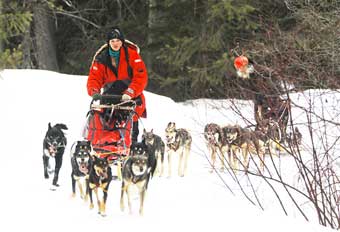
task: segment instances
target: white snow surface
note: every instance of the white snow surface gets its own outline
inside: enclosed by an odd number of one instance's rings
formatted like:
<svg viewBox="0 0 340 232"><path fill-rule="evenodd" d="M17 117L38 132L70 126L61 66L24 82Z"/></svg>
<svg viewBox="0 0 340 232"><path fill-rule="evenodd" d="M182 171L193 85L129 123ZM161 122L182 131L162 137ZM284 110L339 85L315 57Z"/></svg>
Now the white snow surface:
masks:
<svg viewBox="0 0 340 232"><path fill-rule="evenodd" d="M140 122L140 131L153 129L155 133L164 138L164 130L168 122L175 121L178 127L186 128L192 133L193 145L189 160L188 173L184 178L176 176L175 165L172 178L154 177L150 182L145 201L144 216L139 216L138 211L139 206L137 194L133 195L133 213L121 212L119 205L121 183L118 179L111 182L107 203L106 218L97 214L97 206L93 209L89 210L89 202L85 202L78 196L71 198L71 178L70 149L72 143L80 139L91 99L87 94L86 88L87 76L69 75L43 70L3 70L0 74L0 100L1 104L0 125L0 181L1 185L0 196L0 211L1 231L198 231L257 231L266 232L309 231L331 231L320 225L312 215L308 223L293 209L292 202L288 204L288 217L284 214L275 198L268 188L261 189L263 183L258 185L258 193L263 196L265 211L250 203L242 194L227 172L209 172L209 158L203 138L203 129L206 123L213 122L220 124L232 124L249 125L234 112L236 106L251 122L253 118L253 110L251 102L246 101L201 99L177 103L170 98L145 91L148 117ZM65 123L69 128L66 132L68 143L63 159L59 180L60 187L55 191L49 190L51 179L45 180L43 176L42 149L43 140L49 123ZM334 93L324 93L329 102L315 107L327 107L328 113L332 115L332 107L338 104L340 96L334 97ZM291 96L301 106L306 103L302 95L297 93ZM290 173L289 160L282 159L282 172ZM296 120L305 121L298 108L292 108ZM223 181L230 187L233 193L228 189ZM309 92L312 96L317 90Z"/></svg>

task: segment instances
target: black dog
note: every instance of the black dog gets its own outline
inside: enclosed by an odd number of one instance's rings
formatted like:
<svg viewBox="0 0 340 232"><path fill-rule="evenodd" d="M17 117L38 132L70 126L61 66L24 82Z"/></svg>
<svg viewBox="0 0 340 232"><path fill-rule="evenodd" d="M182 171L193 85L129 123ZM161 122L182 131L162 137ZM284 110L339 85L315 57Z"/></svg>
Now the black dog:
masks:
<svg viewBox="0 0 340 232"><path fill-rule="evenodd" d="M155 173L158 173L160 177L161 175L162 177L164 170L164 161L165 145L163 141L160 136L159 136L154 133L152 128L151 131L147 131L144 129L142 137L142 142L148 146L149 151L153 153L153 155L157 161L157 163Z"/></svg>
<svg viewBox="0 0 340 232"><path fill-rule="evenodd" d="M56 124L53 128L49 122L47 131L43 143L43 156L44 176L47 180L50 174L54 174L52 185L58 187L58 178L60 169L62 165L63 155L67 144L67 140L62 130L68 130L67 126L63 124ZM54 168L51 163L51 162L55 161L55 166L54 164Z"/></svg>
<svg viewBox="0 0 340 232"><path fill-rule="evenodd" d="M153 176L156 166L156 160L153 153L149 152L147 146L143 143L133 143L130 149L130 153L128 159L124 162L122 170L122 182L121 193L120 206L122 211L124 211L124 193L126 193L128 197L128 204L130 213L132 213L132 209L130 200L131 198L129 190L130 186L135 186L138 188L140 197L140 205L139 214L143 216L143 210L145 194L148 187L150 176Z"/></svg>
<svg viewBox="0 0 340 232"><path fill-rule="evenodd" d="M78 141L74 143L71 149L71 161L72 171L71 175L72 183L72 191L73 195L72 196L74 197L76 193L76 182L77 182L81 198L85 197L83 189L83 185L82 182L86 183L88 179L89 172L91 167L91 155L92 149L91 142L86 140L82 141Z"/></svg>
<svg viewBox="0 0 340 232"><path fill-rule="evenodd" d="M105 212L106 210L106 204L108 193L109 186L112 179L112 175L111 168L107 159L105 158L100 158L96 156L91 156L93 160L93 163L90 170L89 175L89 179L87 183L87 190L89 194L90 200L90 210L94 207L93 203L92 192L93 190L96 195L96 197L98 205L98 213L102 215L102 216L106 216ZM102 189L103 195L103 197L101 201L99 198L98 193L98 189Z"/></svg>

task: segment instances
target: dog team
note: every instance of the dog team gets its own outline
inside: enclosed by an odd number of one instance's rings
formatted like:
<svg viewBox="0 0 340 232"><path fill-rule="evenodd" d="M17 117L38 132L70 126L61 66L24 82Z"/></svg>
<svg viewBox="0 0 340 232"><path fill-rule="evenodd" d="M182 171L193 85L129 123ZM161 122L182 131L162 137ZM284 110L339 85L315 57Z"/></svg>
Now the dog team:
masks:
<svg viewBox="0 0 340 232"><path fill-rule="evenodd" d="M177 174L181 177L186 175L188 160L192 143L192 138L188 130L181 128L176 128L175 122L169 122L165 130L165 142L151 130L147 132L144 128L141 142L133 143L130 148L129 154L123 162L121 169L121 187L120 208L124 212L124 196L127 195L129 211L132 214L130 187L134 186L138 188L140 204L139 214L143 216L144 201L150 178L156 175L160 177L164 176L164 165L165 153L167 156L168 178L172 175L172 166L173 155L178 157ZM255 164L259 173L264 172L265 166L265 154L278 155L278 151L283 149L280 142L281 136L278 126L273 121L265 121L252 130L235 125L220 126L214 123L207 124L204 128L204 137L210 155L211 165L211 172L215 170L216 160L219 156L222 170L228 167L233 170L248 170L250 161L256 157L260 164ZM108 192L112 176L111 164L107 159L98 157L92 148L90 141L75 141L71 148L71 172L72 193L74 197L78 186L80 197L86 200L90 199L90 209L94 208L93 199L93 192L96 197L99 215L105 216ZM58 178L67 141L66 137L63 131L68 129L65 124L56 124L53 128L49 122L47 131L43 143L43 158L44 176L46 180L53 174L52 186L51 190L55 190L59 186ZM301 134L296 127L294 133L295 141L301 142ZM287 141L293 141L292 135L290 135Z"/></svg>
<svg viewBox="0 0 340 232"><path fill-rule="evenodd" d="M272 156L278 156L280 151L287 149L283 147L284 141L288 141L289 147L299 146L301 143L302 135L296 126L293 134L291 132L286 138L282 138L281 128L279 126L276 122L270 119L265 119L260 124L256 125L255 130L251 130L248 128L244 128L238 125L232 125L220 126L214 123L207 124L204 129L204 136L211 159L211 172L215 169L216 157L218 156L221 163L221 170L226 169L226 162L229 168L235 171L240 170L248 171L250 160L255 161L255 157L259 159L259 164L254 163L258 173L263 173L265 170L265 154L268 154ZM297 140L296 144L292 143Z"/></svg>
<svg viewBox="0 0 340 232"><path fill-rule="evenodd" d="M170 122L165 130L166 141L164 143L161 137L155 134L153 130L147 131L144 129L141 142L134 143L131 145L129 154L123 162L121 170L121 193L120 206L122 211L124 211L124 197L126 193L130 213L132 214L130 190L131 185L137 187L139 193L140 205L139 214L143 215L144 200L150 179L155 175L160 177L164 175L164 165L165 151L167 151L168 156L168 178L172 175L171 169L173 156L178 154L179 163L177 172L180 177L185 176L187 168L188 158L190 153L192 138L189 132L185 129L181 128L176 128L175 122ZM104 217L106 214L106 204L110 183L112 179L111 163L105 158L98 157L92 148L90 141L85 140L83 141L76 141L71 148L71 165L72 171L71 175L72 191L72 196L75 197L77 186L79 191L80 197L86 200L90 199L90 209L94 208L93 197L93 192L96 197L98 209L98 213ZM59 172L62 165L63 157L67 142L64 130L68 129L65 124L56 124L53 128L49 122L48 127L43 143L43 158L44 176L47 180L50 176L54 174L51 190L55 190L59 186L58 181Z"/></svg>

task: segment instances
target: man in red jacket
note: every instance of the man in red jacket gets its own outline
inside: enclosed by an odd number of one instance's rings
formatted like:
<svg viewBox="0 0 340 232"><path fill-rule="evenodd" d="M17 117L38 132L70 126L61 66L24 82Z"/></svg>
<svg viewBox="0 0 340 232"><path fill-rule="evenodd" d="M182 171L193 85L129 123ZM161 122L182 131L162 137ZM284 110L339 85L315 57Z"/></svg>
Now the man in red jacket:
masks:
<svg viewBox="0 0 340 232"><path fill-rule="evenodd" d="M140 97L142 104L136 106L136 114L133 119L133 124L132 141L136 141L139 133L138 122L138 117L146 117L146 113L145 100L143 92L147 84L148 78L146 67L139 53L139 48L124 39L124 35L118 27L113 27L107 35L107 44L97 51L91 66L87 83L87 90L89 95L92 96L93 100L99 100L101 97L101 93L106 93L110 88L110 94L122 94L122 101L138 98Z"/></svg>

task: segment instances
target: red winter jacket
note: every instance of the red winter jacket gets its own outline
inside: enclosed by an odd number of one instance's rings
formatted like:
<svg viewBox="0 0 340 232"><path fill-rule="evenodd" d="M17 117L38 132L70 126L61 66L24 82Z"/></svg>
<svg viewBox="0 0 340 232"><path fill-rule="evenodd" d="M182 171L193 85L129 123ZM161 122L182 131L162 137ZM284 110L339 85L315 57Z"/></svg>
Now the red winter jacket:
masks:
<svg viewBox="0 0 340 232"><path fill-rule="evenodd" d="M118 80L124 80L128 83L128 87L123 93L130 95L133 98L140 96L142 100L142 105L136 106L136 112L139 117L146 117L145 96L144 98L143 91L147 84L148 77L146 67L137 50L129 46L125 45L120 50L120 54L118 70L112 65L111 61L111 57L109 56L108 47L107 47L98 54L97 54L93 63L90 70L87 83L87 90L89 95L91 96L96 93L100 93L101 88L103 88L106 84L114 82ZM126 56L126 50L128 53L128 58L129 64L132 70L132 78L129 77L129 74ZM134 121L138 120L138 116L134 116Z"/></svg>

